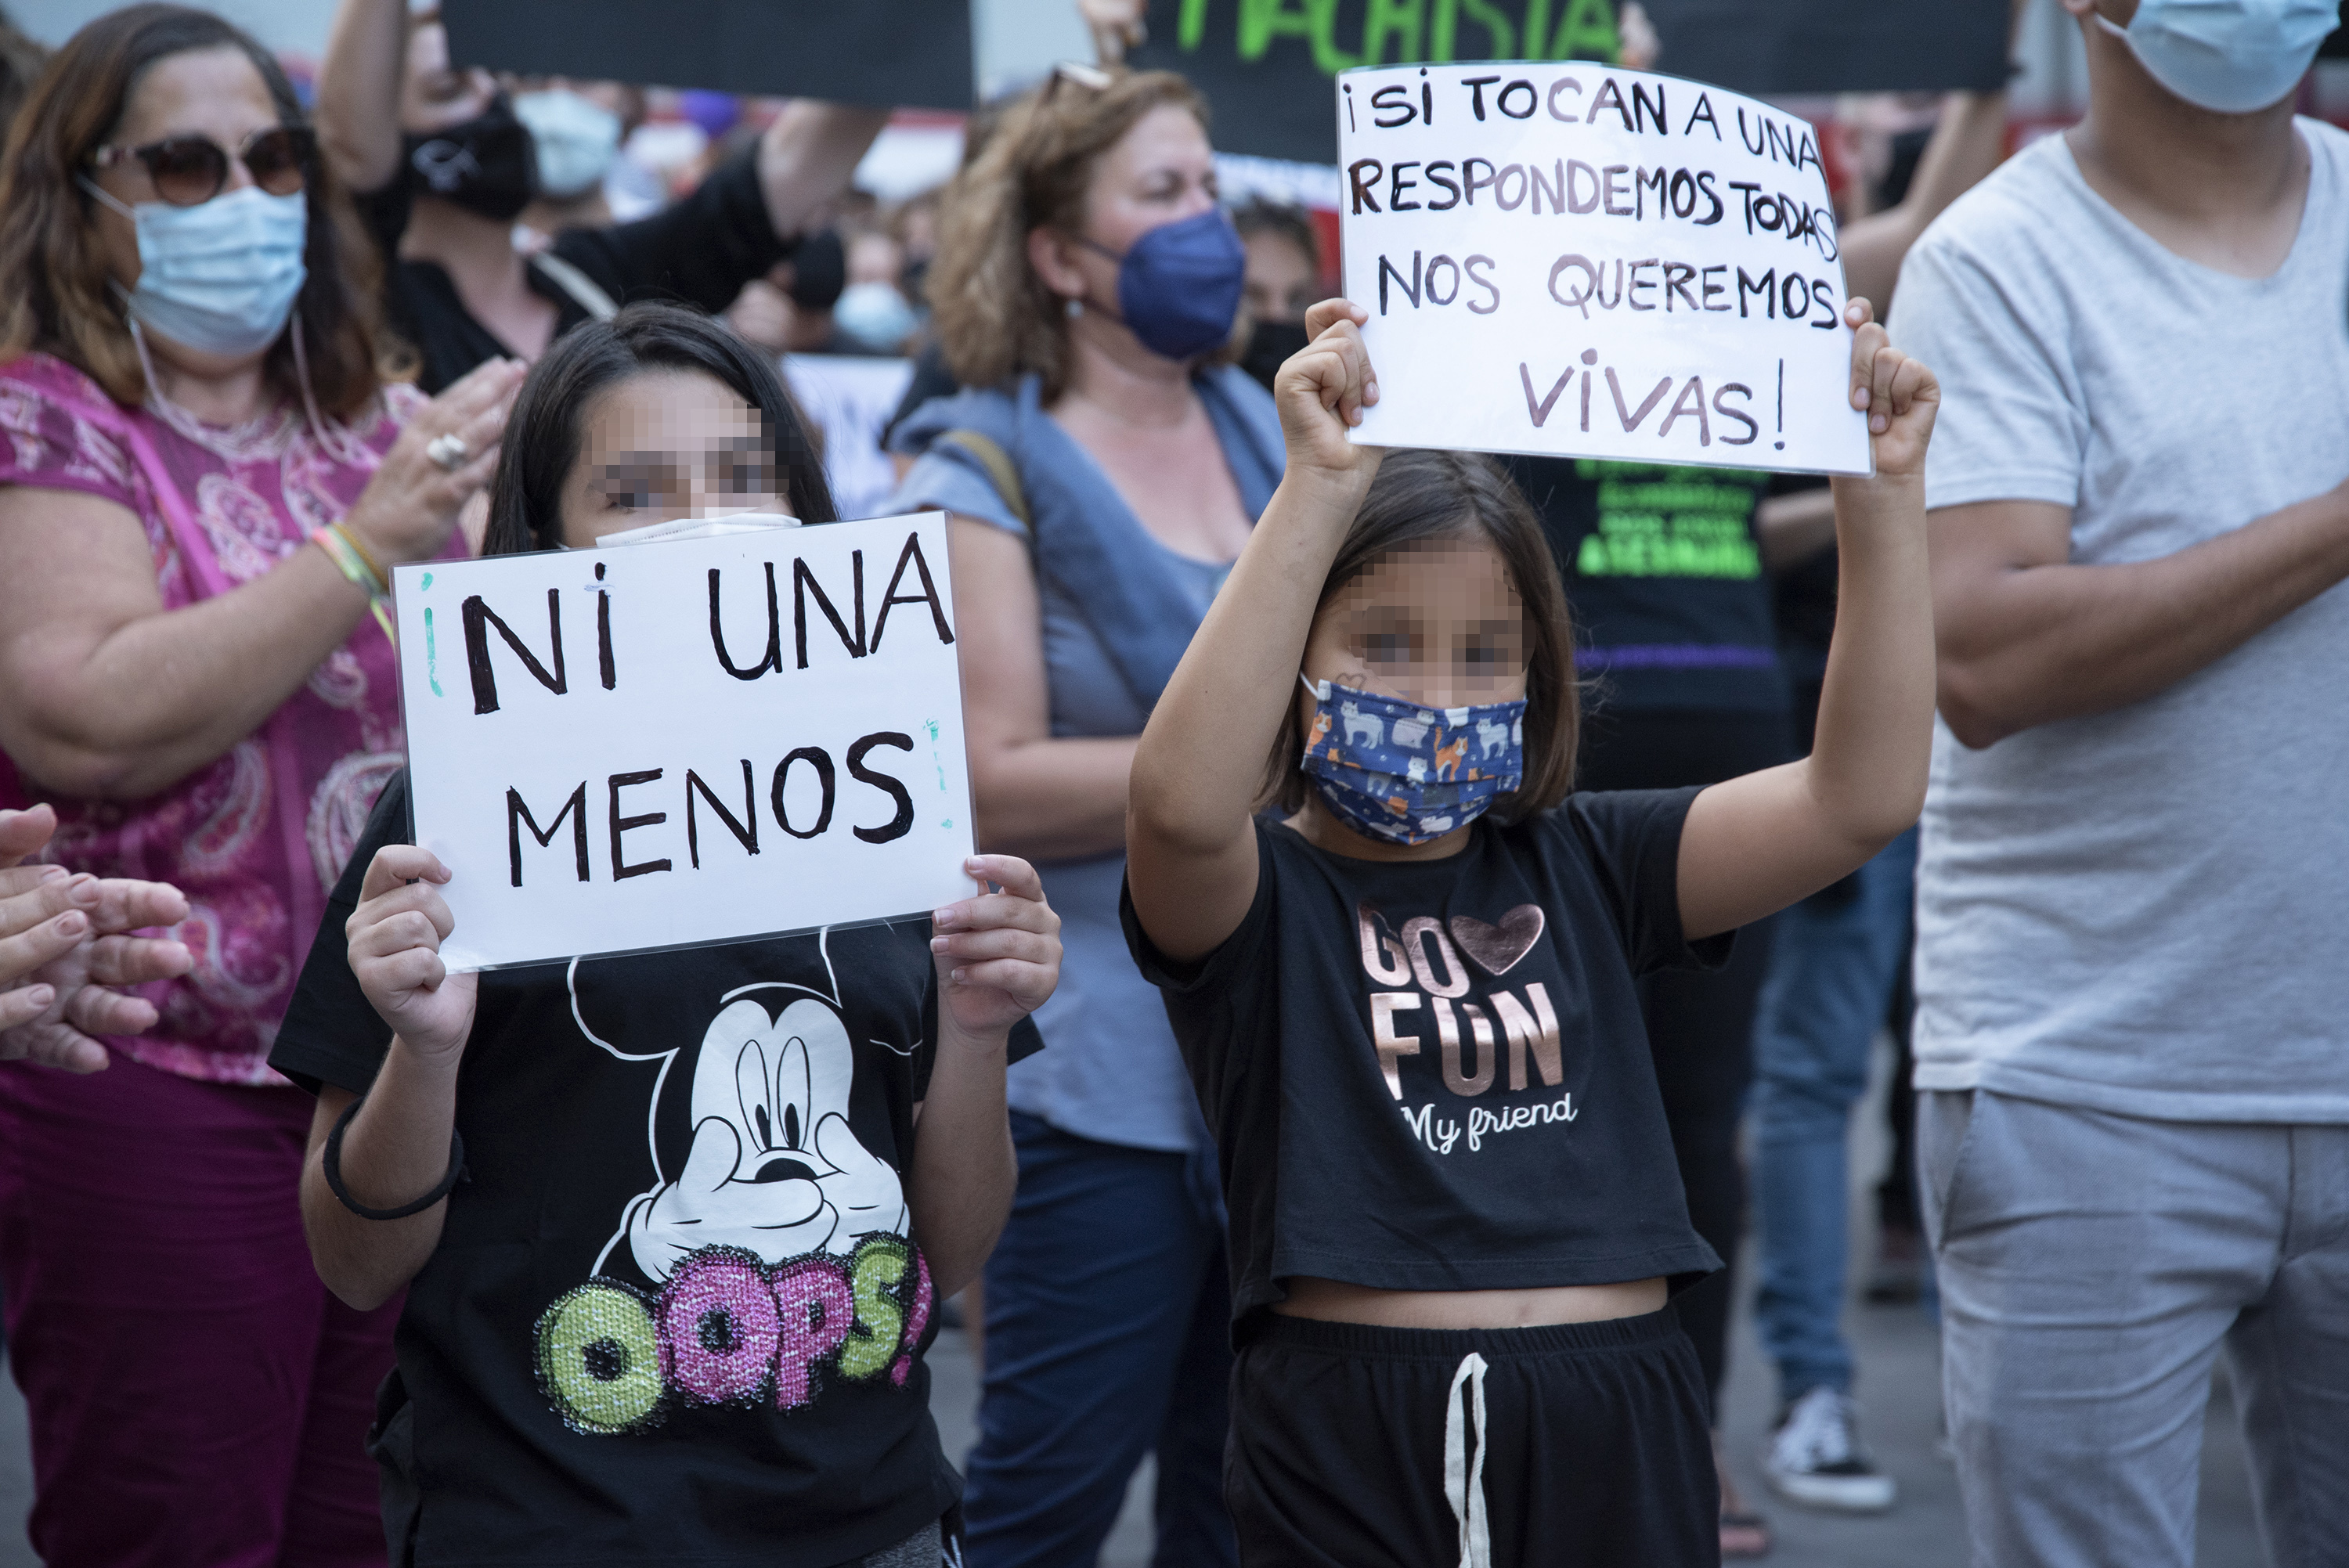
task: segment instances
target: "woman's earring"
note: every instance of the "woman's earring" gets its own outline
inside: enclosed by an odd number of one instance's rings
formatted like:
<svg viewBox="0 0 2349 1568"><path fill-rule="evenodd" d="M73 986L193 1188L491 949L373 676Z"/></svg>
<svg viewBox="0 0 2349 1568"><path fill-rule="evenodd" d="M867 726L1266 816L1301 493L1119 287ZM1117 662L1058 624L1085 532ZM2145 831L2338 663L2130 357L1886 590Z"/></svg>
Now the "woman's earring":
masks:
<svg viewBox="0 0 2349 1568"><path fill-rule="evenodd" d="M1081 299L1077 297L1071 297L1066 300L1064 308L1066 316L1071 320L1081 317L1083 312L1083 304Z"/></svg>

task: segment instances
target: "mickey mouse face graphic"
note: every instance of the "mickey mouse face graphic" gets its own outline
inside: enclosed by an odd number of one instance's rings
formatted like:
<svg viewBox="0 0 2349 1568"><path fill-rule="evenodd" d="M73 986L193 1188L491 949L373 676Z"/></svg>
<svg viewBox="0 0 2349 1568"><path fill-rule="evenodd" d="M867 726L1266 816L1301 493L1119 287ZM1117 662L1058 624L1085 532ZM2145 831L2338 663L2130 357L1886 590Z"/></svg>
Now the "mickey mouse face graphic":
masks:
<svg viewBox="0 0 2349 1568"><path fill-rule="evenodd" d="M849 1034L833 1006L794 987L761 987L725 1001L696 1048L679 1052L665 1069L654 1115L657 1185L632 1202L608 1254L624 1241L639 1271L651 1282L665 1283L689 1254L714 1245L739 1249L770 1264L819 1253L846 1254L869 1234L905 1233L907 1213L897 1172L859 1141L848 1119L856 1060ZM688 1115L679 1118L672 1098L682 1094ZM682 1141L659 1130L690 1128Z"/></svg>

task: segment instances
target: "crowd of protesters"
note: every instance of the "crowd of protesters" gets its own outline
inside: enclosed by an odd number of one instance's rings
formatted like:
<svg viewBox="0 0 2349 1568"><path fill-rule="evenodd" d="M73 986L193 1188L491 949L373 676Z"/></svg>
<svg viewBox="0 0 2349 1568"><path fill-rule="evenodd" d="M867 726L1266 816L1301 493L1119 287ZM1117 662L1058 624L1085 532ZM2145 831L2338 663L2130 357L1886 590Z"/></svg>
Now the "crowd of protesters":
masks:
<svg viewBox="0 0 2349 1568"><path fill-rule="evenodd" d="M2329 680L2349 654L2349 137L2292 108L2334 0L2064 0L2088 65L2086 117L2016 150L2002 93L1847 98L1830 126L1865 480L1351 446L1380 385L1315 213L1221 185L1206 101L1181 77L1118 63L1143 33L1134 0L1081 0L1101 55L970 114L951 178L885 203L854 184L885 114L469 67L429 5L341 0L315 73L202 9L129 5L48 52L0 31L0 1309L33 1439L32 1544L44 1563L1091 1564L1151 1458L1160 1564L1698 1563L1770 1553L1769 1520L1735 1487L1719 1422L1743 1249L1779 1409L1758 1470L1789 1503L1859 1513L1897 1503L1862 1438L1849 1299L1852 1120L1889 1036L1890 1144L1867 1294L1932 1312L1971 1563L2190 1564L2203 1408L2222 1353L2241 1413L2260 1532L2277 1568L2349 1563L2349 1030L2322 934L2349 906L2349 726ZM834 519L947 511L977 839L974 895L923 920L473 975L443 966L451 870L413 841L388 587L395 564L624 545L638 526L729 511ZM1485 1093L1524 1005L1505 1055L1588 1111L1446 1164L1397 1101ZM974 1450L942 1450L922 1357L941 1320L961 1325L982 1372ZM1488 738L1478 764L1444 770L1442 725ZM1626 5L1624 62L1660 46Z"/></svg>

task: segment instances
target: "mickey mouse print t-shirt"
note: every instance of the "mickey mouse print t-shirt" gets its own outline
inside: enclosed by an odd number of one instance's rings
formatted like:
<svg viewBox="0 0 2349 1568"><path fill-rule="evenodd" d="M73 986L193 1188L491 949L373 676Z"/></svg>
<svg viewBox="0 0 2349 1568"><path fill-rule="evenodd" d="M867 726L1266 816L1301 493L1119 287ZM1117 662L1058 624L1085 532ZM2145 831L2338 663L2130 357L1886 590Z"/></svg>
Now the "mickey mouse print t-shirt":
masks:
<svg viewBox="0 0 2349 1568"><path fill-rule="evenodd" d="M1326 853L1288 827L1258 820L1259 882L1241 926L1201 964L1179 966L1156 954L1125 902L1126 932L1138 961L1160 988L1218 1147L1229 1214L1237 1319L1284 1298L1286 1278L1306 1274L1385 1290L1443 1291L1609 1284L1665 1275L1678 1287L1721 1265L1688 1220L1633 982L1647 971L1724 962L1730 937L1687 943L1677 910L1680 830L1695 789L1585 794L1511 827L1478 820L1460 854L1430 862L1374 861Z"/></svg>
<svg viewBox="0 0 2349 1568"><path fill-rule="evenodd" d="M485 973L455 1102L468 1172L449 1199L440 1243L409 1287L371 1447L384 1471L387 1522L400 1563L759 1563L763 1568L832 1568L904 1542L953 1506L960 1491L930 1417L924 1353L935 1332L936 1297L905 1204L916 1106L928 1080L936 1004L926 919L800 936ZM409 840L405 774L387 789L337 888L271 1057L296 1082L367 1091L390 1038L351 973L341 933L377 848Z"/></svg>

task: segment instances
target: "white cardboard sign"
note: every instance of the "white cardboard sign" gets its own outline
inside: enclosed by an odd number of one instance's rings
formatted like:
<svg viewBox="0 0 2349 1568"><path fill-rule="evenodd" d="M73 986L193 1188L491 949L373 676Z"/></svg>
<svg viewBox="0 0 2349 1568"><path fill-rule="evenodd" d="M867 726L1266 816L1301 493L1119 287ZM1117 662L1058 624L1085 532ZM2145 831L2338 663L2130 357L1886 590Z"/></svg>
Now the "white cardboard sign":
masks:
<svg viewBox="0 0 2349 1568"><path fill-rule="evenodd" d="M1691 81L1578 61L1364 67L1340 74L1337 89L1345 294L1371 313L1364 332L1382 397L1351 435L1359 442L1840 473L1868 473L1873 468L1864 417L1847 402L1851 340L1829 191L1809 125L1756 100Z"/></svg>
<svg viewBox="0 0 2349 1568"><path fill-rule="evenodd" d="M443 891L456 921L442 954L452 969L479 969L583 954L698 944L926 912L973 891L960 863L974 848L943 514L744 532L616 548L402 566L393 573L416 836L455 873Z"/></svg>

